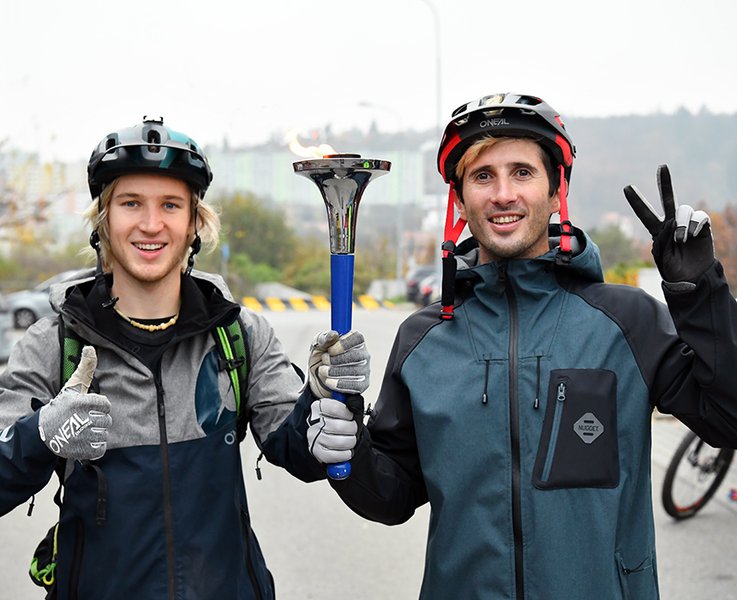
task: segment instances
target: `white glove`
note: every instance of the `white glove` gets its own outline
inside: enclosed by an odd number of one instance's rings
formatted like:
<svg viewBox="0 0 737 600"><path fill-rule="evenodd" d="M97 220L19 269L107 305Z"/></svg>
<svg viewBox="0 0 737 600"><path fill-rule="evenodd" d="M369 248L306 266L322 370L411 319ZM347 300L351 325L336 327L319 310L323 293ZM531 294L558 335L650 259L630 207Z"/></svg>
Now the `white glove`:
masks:
<svg viewBox="0 0 737 600"><path fill-rule="evenodd" d="M92 460L101 458L106 451L107 431L113 422L109 414L111 406L106 396L87 393L97 365L97 356L94 348L86 345L82 351L79 365L59 394L39 410L39 432L41 439L51 451L63 458L78 460Z"/></svg>
<svg viewBox="0 0 737 600"><path fill-rule="evenodd" d="M341 401L329 398L323 398L312 402L310 415L307 420L308 427L307 434L308 447L312 455L320 462L326 464L340 463L350 460L357 442L357 436L358 426L350 409Z"/></svg>
<svg viewBox="0 0 737 600"><path fill-rule="evenodd" d="M358 331L353 330L341 336L335 331L325 331L318 334L312 344L310 350L308 373L309 385L315 397L321 398L331 397L334 391L346 394L361 394L368 388L370 371L370 356L366 348L363 334Z"/></svg>

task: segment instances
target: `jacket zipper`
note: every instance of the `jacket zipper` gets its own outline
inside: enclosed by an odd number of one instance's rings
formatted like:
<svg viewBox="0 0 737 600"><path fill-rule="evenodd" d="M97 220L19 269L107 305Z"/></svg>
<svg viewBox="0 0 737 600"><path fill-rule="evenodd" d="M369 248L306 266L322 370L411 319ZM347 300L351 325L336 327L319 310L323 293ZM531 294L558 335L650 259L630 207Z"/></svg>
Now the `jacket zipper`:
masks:
<svg viewBox="0 0 737 600"><path fill-rule="evenodd" d="M545 462L541 479L544 483L548 481L552 467L555 451L557 444L557 438L559 433L563 410L564 403L566 399L566 386L565 382L559 382L556 391L556 400L550 438L549 440Z"/></svg>
<svg viewBox="0 0 737 600"><path fill-rule="evenodd" d="M488 396L487 391L488 387L490 364L490 359L484 359L485 363L485 375L484 386L482 394L482 405L486 405L488 401Z"/></svg>
<svg viewBox="0 0 737 600"><path fill-rule="evenodd" d="M539 402L540 390L541 364L542 355L537 354L536 357L536 393L533 405L533 407L535 410L539 409L540 401Z"/></svg>
<svg viewBox="0 0 737 600"><path fill-rule="evenodd" d="M162 465L163 503L167 557L167 577L169 597L173 600L176 596L176 587L174 553L173 524L171 497L171 487L169 466L168 443L166 428L166 419L164 399L164 390L162 386L160 368L154 376L156 389L160 438L160 448Z"/></svg>
<svg viewBox="0 0 737 600"><path fill-rule="evenodd" d="M153 374L157 397L157 408L160 437L160 451L162 463L162 470L165 534L167 550L167 583L170 600L175 600L177 587L176 582L175 548L174 544L172 498L170 475L170 465L168 451L168 438L166 432L166 426L164 396L164 390L161 381L160 361L157 372ZM95 335L107 341L112 345L123 350L128 354L131 354L127 349L122 347L117 340L109 337L85 324L86 328L90 329ZM84 319L75 316L74 312L66 312L62 309L62 315L67 315L71 319L85 323ZM193 332L192 336L207 330Z"/></svg>
<svg viewBox="0 0 737 600"><path fill-rule="evenodd" d="M500 268L500 276L505 286L510 313L510 329L508 349L509 365L509 383L510 429L512 460L512 512L515 564L515 576L516 600L524 600L525 595L524 586L524 566L522 520L521 515L521 459L519 433L519 414L517 380L517 354L518 332L519 328L516 297L511 283L507 277L506 268L506 263L501 263Z"/></svg>
<svg viewBox="0 0 737 600"><path fill-rule="evenodd" d="M246 558L246 565L249 576L256 599L257 600L263 600L263 596L256 573L251 554L251 534L250 519L245 511L241 511L242 526L244 531L244 538Z"/></svg>

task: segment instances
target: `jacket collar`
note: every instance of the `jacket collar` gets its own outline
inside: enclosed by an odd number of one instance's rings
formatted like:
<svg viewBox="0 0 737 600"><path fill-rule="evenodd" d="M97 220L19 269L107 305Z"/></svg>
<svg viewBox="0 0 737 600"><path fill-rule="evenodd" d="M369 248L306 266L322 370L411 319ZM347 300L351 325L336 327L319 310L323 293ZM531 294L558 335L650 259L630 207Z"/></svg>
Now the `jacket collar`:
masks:
<svg viewBox="0 0 737 600"><path fill-rule="evenodd" d="M494 261L487 267L478 263L479 257L478 242L473 238L468 238L459 244L456 254L457 270L455 279L462 281L481 277L481 272L490 270L497 274L503 261L507 273L513 277L518 273L541 268L549 269L552 267L556 272L596 282L604 282L604 277L598 248L588 235L581 229L573 227L572 246L573 254L569 262L560 264L556 259L560 251L559 243L560 239L560 224L550 224L549 229L550 244L551 249L544 255L531 259L526 259L499 261Z"/></svg>
<svg viewBox="0 0 737 600"><path fill-rule="evenodd" d="M178 338L188 337L204 331L208 331L218 325L232 322L240 311L240 306L232 301L232 296L221 277L194 271L191 276L182 276L181 294L182 298L176 336ZM112 316L109 291L112 283L112 275L107 275L101 279L97 279L93 276L83 280L67 283L52 290L53 304L59 308L61 313L71 319L75 319L110 338L115 338L117 326Z"/></svg>

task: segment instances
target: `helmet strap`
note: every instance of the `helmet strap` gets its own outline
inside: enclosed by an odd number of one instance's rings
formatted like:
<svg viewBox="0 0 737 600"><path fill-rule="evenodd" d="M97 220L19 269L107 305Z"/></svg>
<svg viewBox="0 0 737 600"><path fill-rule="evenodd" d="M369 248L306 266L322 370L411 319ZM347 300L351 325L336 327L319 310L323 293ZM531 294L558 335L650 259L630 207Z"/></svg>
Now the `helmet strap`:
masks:
<svg viewBox="0 0 737 600"><path fill-rule="evenodd" d="M466 220L460 217L455 220L455 199L456 195L455 184L451 181L449 187L449 191L444 234L442 264L441 312L440 317L445 320L453 320L453 306L455 294L455 278L457 265L455 259L456 243L466 224Z"/></svg>
<svg viewBox="0 0 737 600"><path fill-rule="evenodd" d="M194 266L196 254L200 251L201 247L201 239L199 235L195 231L195 237L191 245L191 250L188 258L186 271L185 272L185 276L189 276Z"/></svg>
<svg viewBox="0 0 737 600"><path fill-rule="evenodd" d="M444 240L446 241L450 240L455 244L457 241L466 224L466 220L460 217L455 221L455 206L456 188L455 183L451 180L449 187L449 191L444 232Z"/></svg>
<svg viewBox="0 0 737 600"><path fill-rule="evenodd" d="M101 244L99 234L97 229L94 229L91 233L89 237L89 243L91 247L95 250L96 254L96 265L95 278L99 279L104 277L101 253Z"/></svg>
<svg viewBox="0 0 737 600"><path fill-rule="evenodd" d="M98 255L100 254L100 238L97 229L94 229L91 233L89 237L89 243L91 247L95 250Z"/></svg>
<svg viewBox="0 0 737 600"><path fill-rule="evenodd" d="M102 285L107 297L108 298L101 303L102 308L112 308L119 299L118 297L111 297L105 281L105 275L103 270L103 266L101 252L101 244L98 231L95 228L90 235L89 240L91 247L95 250L97 257L95 275L95 285Z"/></svg>
<svg viewBox="0 0 737 600"><path fill-rule="evenodd" d="M561 261L566 263L570 261L571 255L571 245L572 225L569 219L567 197L568 187L563 164L559 165L560 180L559 188L561 233L560 245Z"/></svg>
<svg viewBox="0 0 737 600"><path fill-rule="evenodd" d="M185 271L185 276L189 276L194 266L195 258L196 254L198 254L201 248L201 239L197 231L197 218L198 214L197 210L199 201L195 202L193 211L194 213L194 238L190 247L191 249L187 263L187 267Z"/></svg>

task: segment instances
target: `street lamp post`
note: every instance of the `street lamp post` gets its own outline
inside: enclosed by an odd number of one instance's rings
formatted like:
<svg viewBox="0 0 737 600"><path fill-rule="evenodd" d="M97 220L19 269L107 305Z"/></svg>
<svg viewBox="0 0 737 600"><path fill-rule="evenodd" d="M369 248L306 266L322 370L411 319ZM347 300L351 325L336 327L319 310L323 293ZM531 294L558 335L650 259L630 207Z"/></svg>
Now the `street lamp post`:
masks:
<svg viewBox="0 0 737 600"><path fill-rule="evenodd" d="M435 47L435 114L436 140L439 142L442 131L441 114L441 52L440 19L437 8L431 0L419 0L429 8L432 14L434 27ZM436 244L435 257L436 267L440 270L442 255L441 246L443 242L443 235L442 224L444 223L443 214L443 200L442 195L438 195L436 202L436 209L441 225L439 240Z"/></svg>
<svg viewBox="0 0 737 600"><path fill-rule="evenodd" d="M440 20L438 10L434 3L430 0L419 0L429 7L432 14L434 27L435 49L435 101L436 105L435 110L435 121L438 137L441 132L441 55Z"/></svg>

